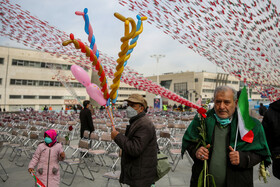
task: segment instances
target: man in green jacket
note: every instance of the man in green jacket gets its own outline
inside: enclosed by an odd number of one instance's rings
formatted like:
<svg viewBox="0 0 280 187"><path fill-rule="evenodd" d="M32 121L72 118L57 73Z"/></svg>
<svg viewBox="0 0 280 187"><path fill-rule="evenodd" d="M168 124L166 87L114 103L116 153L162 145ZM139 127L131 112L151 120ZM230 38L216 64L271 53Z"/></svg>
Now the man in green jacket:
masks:
<svg viewBox="0 0 280 187"><path fill-rule="evenodd" d="M213 175L217 187L248 187L253 186L253 166L264 160L266 166L270 164L270 153L267 144L263 128L258 120L252 118L256 124L252 130L254 134L254 139L252 143L248 143L241 140L240 136L238 134L236 150L233 149L236 137L238 120L237 109L237 93L233 88L226 86L216 87L214 94L214 108L210 110L206 113L205 126L206 130L205 143L206 147L198 143L201 138L199 128L202 124L198 114L194 119L184 134L182 145L182 156L187 150L194 162L192 168L191 187L197 187L198 183L198 179L203 167L204 160L207 160L209 169L209 174Z"/></svg>

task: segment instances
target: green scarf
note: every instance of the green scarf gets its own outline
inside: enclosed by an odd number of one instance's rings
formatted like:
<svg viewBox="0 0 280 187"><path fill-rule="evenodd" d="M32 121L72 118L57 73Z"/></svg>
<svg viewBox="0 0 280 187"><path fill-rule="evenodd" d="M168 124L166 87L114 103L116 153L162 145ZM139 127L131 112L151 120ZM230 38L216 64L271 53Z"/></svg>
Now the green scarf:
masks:
<svg viewBox="0 0 280 187"><path fill-rule="evenodd" d="M256 119L251 117L254 121L256 124L252 131L253 131L254 135L254 139L252 143L249 143L242 141L240 135L238 135L236 150L239 151L253 151L257 154L262 155L260 156L264 157L265 165L267 166L271 164L271 162L270 158L271 154L268 147L265 135L264 130L260 122ZM197 127L201 126L200 120L197 113L194 119L189 126L184 135L182 141L182 145L181 154L183 155L184 154L187 147L191 144L198 141L200 137L199 135L199 131ZM214 128L217 122L214 116L215 112L213 108L206 113L207 115L205 121L207 133L206 140L206 144L208 144L213 145L212 141L212 137L214 130ZM234 147L237 127L238 119L237 115L237 111L235 111L232 121L230 125L230 146Z"/></svg>

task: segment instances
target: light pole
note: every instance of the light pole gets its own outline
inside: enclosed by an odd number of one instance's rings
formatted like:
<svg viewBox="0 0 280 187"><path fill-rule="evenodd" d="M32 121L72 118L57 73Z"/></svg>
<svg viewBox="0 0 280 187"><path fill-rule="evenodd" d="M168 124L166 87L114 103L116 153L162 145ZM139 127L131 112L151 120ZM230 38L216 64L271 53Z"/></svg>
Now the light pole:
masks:
<svg viewBox="0 0 280 187"><path fill-rule="evenodd" d="M150 56L152 58L156 58L157 62L157 83L159 86L159 70L158 66L159 60L160 58L164 58L165 56L166 55L156 54L158 55L155 54Z"/></svg>

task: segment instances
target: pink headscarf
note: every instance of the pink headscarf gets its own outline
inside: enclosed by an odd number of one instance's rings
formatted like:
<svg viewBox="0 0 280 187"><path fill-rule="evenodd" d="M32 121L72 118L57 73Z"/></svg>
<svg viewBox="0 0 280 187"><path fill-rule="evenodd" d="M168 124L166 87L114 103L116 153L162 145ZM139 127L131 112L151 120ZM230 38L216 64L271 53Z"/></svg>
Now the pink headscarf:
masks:
<svg viewBox="0 0 280 187"><path fill-rule="evenodd" d="M44 133L44 138L45 138L47 134L52 140L53 141L49 144L47 145L50 147L51 147L56 143L57 139L57 134L56 130L52 129L48 130Z"/></svg>

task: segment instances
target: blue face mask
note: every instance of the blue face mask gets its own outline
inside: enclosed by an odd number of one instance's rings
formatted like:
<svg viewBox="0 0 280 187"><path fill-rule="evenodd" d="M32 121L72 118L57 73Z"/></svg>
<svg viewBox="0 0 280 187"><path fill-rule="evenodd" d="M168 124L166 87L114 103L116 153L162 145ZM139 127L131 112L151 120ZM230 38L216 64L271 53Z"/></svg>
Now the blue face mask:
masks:
<svg viewBox="0 0 280 187"><path fill-rule="evenodd" d="M52 139L48 137L44 137L46 138L44 139L46 143L47 144L48 144L52 143Z"/></svg>
<svg viewBox="0 0 280 187"><path fill-rule="evenodd" d="M218 116L215 114L214 115L219 123L223 126L225 126L231 123L231 120L229 118L223 119Z"/></svg>

